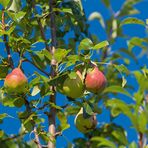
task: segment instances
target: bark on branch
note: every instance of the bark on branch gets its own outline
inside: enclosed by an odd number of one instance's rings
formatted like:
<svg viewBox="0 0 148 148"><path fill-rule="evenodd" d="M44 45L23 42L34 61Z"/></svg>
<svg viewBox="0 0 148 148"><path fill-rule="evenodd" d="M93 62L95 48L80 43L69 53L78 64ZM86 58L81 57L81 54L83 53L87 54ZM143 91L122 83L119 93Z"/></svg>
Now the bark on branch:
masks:
<svg viewBox="0 0 148 148"><path fill-rule="evenodd" d="M5 46L7 54L7 56L9 65L13 70L14 66L13 62L10 52L10 48L8 43L7 36L8 35L4 34L3 39ZM2 11L2 30L5 34L6 29L5 24L5 13L3 8Z"/></svg>
<svg viewBox="0 0 148 148"><path fill-rule="evenodd" d="M49 11L50 15L50 24L51 34L51 38L52 42L51 43L51 47L50 51L53 57L51 61L51 73L50 75L52 78L56 76L56 62L54 58L54 54L56 49L56 43L57 45L56 38L56 34L55 17L55 13L53 12L53 8L56 1L54 0L49 0L50 12ZM54 141L55 141L56 129L56 120L55 122L56 114L56 109L52 107L50 107L50 112L48 116L49 124L49 130L48 130L51 135L50 139L48 143L48 148L55 148L55 143L51 142ZM56 95L55 86L51 86L50 90L51 89L53 93L54 94L50 95L50 102L54 103L55 105L56 103Z"/></svg>

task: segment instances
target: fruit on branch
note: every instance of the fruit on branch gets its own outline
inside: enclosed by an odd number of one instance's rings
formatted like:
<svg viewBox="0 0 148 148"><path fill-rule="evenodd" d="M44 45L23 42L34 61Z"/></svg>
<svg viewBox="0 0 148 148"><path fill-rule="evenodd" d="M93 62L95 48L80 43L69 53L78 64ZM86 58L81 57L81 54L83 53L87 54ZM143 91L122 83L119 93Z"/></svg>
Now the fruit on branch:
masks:
<svg viewBox="0 0 148 148"><path fill-rule="evenodd" d="M73 98L80 98L83 94L84 90L83 79L81 74L78 70L76 73L76 77L72 78L68 77L68 79L67 77L63 84L63 91L66 96Z"/></svg>
<svg viewBox="0 0 148 148"><path fill-rule="evenodd" d="M6 76L4 84L5 87L7 92L10 93L23 93L27 90L26 89L28 82L26 77L23 72L22 72L20 68L15 68L11 73Z"/></svg>
<svg viewBox="0 0 148 148"><path fill-rule="evenodd" d="M97 122L96 115L93 115L87 118L84 118L83 113L83 109L82 107L76 116L74 122L76 127L80 132L85 133L89 132L95 129L95 128L97 124Z"/></svg>
<svg viewBox="0 0 148 148"><path fill-rule="evenodd" d="M97 93L101 91L105 88L107 82L106 78L102 72L100 71L99 70L97 66L96 66L90 71L88 71L85 79L85 85L87 90L93 93Z"/></svg>

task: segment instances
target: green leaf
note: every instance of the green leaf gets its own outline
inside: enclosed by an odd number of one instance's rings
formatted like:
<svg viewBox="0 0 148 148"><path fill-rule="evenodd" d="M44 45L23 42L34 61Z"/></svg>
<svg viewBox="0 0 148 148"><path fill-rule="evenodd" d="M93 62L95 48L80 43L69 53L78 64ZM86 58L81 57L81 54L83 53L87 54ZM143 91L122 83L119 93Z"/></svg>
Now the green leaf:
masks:
<svg viewBox="0 0 148 148"><path fill-rule="evenodd" d="M114 65L116 64L112 65L121 73L126 73L127 75L131 72L127 69L127 67L122 64L120 65Z"/></svg>
<svg viewBox="0 0 148 148"><path fill-rule="evenodd" d="M2 138L4 134L4 131L2 130L0 130L0 138Z"/></svg>
<svg viewBox="0 0 148 148"><path fill-rule="evenodd" d="M22 97L19 97L15 98L14 102L13 102L16 107L22 107L23 106L25 102L23 98Z"/></svg>
<svg viewBox="0 0 148 148"><path fill-rule="evenodd" d="M46 58L50 61L52 60L52 54L47 50L43 50L42 52Z"/></svg>
<svg viewBox="0 0 148 148"><path fill-rule="evenodd" d="M59 106L51 102L49 103L51 107L57 109L57 110L61 110L63 109Z"/></svg>
<svg viewBox="0 0 148 148"><path fill-rule="evenodd" d="M4 114L0 114L0 119L2 119L8 116L6 113L2 113Z"/></svg>
<svg viewBox="0 0 148 148"><path fill-rule="evenodd" d="M128 15L132 15L140 13L138 10L133 7L133 5L134 5L141 1L142 0L126 0L123 5L121 10L120 11L118 15L119 15L119 17L127 16Z"/></svg>
<svg viewBox="0 0 148 148"><path fill-rule="evenodd" d="M99 12L95 12L91 13L88 19L90 21L95 20L93 19L97 19L100 23L103 28L105 28L105 24L104 20L102 16Z"/></svg>
<svg viewBox="0 0 148 148"><path fill-rule="evenodd" d="M36 96L40 91L39 86L37 84L35 87L34 85L32 92L31 91L31 96Z"/></svg>
<svg viewBox="0 0 148 148"><path fill-rule="evenodd" d="M118 99L113 99L111 100L107 100L106 105L106 106L111 108L111 112L113 117L115 117L122 113L130 118L131 121L135 128L137 129L139 128L137 118L135 114L132 113L134 112L132 112L130 107L125 103L122 101Z"/></svg>
<svg viewBox="0 0 148 148"><path fill-rule="evenodd" d="M136 18L129 17L127 18L122 21L121 20L120 27L124 25L131 24L136 24L144 26L146 25L144 21L141 20Z"/></svg>
<svg viewBox="0 0 148 148"><path fill-rule="evenodd" d="M90 141L93 141L98 142L97 147L102 146L103 148L103 146L111 148L116 148L116 146L113 142L106 139L102 137L94 137L90 139L92 140Z"/></svg>
<svg viewBox="0 0 148 148"><path fill-rule="evenodd" d="M93 48L93 44L91 40L87 38L83 39L80 43L80 44L78 48L80 50L89 50Z"/></svg>
<svg viewBox="0 0 148 148"><path fill-rule="evenodd" d="M79 107L73 106L68 106L67 108L66 106L65 112L69 115L74 115L78 113L80 109Z"/></svg>
<svg viewBox="0 0 148 148"><path fill-rule="evenodd" d="M144 134L147 129L147 116L145 111L142 111L139 115L138 119L139 127L139 131Z"/></svg>
<svg viewBox="0 0 148 148"><path fill-rule="evenodd" d="M123 75L122 77L122 87L124 87L126 85L127 81Z"/></svg>
<svg viewBox="0 0 148 148"><path fill-rule="evenodd" d="M4 79L8 73L8 71L9 67L6 65L2 63L0 65L0 79ZM7 63L5 60L1 60L4 62L5 61Z"/></svg>
<svg viewBox="0 0 148 148"><path fill-rule="evenodd" d="M12 1L11 5L7 8L7 10L15 12L18 12L21 8L21 1L19 0L12 0Z"/></svg>
<svg viewBox="0 0 148 148"><path fill-rule="evenodd" d="M107 7L111 6L110 5L110 0L102 0L102 1L105 5Z"/></svg>
<svg viewBox="0 0 148 148"><path fill-rule="evenodd" d="M71 55L67 56L67 61L64 63L66 63L66 67L68 67L73 65L78 61L80 61L80 59L78 55Z"/></svg>
<svg viewBox="0 0 148 148"><path fill-rule="evenodd" d="M139 71L135 71L133 72L137 81L139 85L139 91L143 91L148 90L148 85L147 80L148 82L148 77L145 77L144 74L143 74Z"/></svg>
<svg viewBox="0 0 148 148"><path fill-rule="evenodd" d="M35 78L30 81L29 86L31 88L34 86L38 85L39 83L40 85L40 77L39 76Z"/></svg>
<svg viewBox="0 0 148 148"><path fill-rule="evenodd" d="M111 134L119 141L123 144L126 145L128 144L127 137L126 139L125 133L124 133L120 130L116 130L118 129L114 130L113 130Z"/></svg>
<svg viewBox="0 0 148 148"><path fill-rule="evenodd" d="M121 52L120 54L122 55L122 53L125 54L129 56L131 58L137 63L137 58L132 52L132 51L122 48L118 51Z"/></svg>
<svg viewBox="0 0 148 148"><path fill-rule="evenodd" d="M0 4L3 5L3 6L5 9L8 5L10 1L11 0L0 0Z"/></svg>
<svg viewBox="0 0 148 148"><path fill-rule="evenodd" d="M125 89L120 86L111 86L107 87L104 91L104 93L118 93L123 94L131 98L133 98L129 93L129 92L125 90Z"/></svg>
<svg viewBox="0 0 148 148"><path fill-rule="evenodd" d="M59 64L67 55L71 50L62 49L58 48L55 52L54 57Z"/></svg>
<svg viewBox="0 0 148 148"><path fill-rule="evenodd" d="M59 111L57 114L57 116L60 122L59 130L62 131L63 131L69 128L71 126L67 123L67 119L66 116L63 112Z"/></svg>
<svg viewBox="0 0 148 148"><path fill-rule="evenodd" d="M8 10L8 15L16 22L18 23L23 19L26 14L26 12L20 11L18 13L10 12L12 11L9 12Z"/></svg>
<svg viewBox="0 0 148 148"><path fill-rule="evenodd" d="M77 76L76 72L72 72L69 74L67 75L71 78L69 79L76 79Z"/></svg>
<svg viewBox="0 0 148 148"><path fill-rule="evenodd" d="M92 49L99 50L97 49L103 48L109 45L108 41L103 41L95 45Z"/></svg>
<svg viewBox="0 0 148 148"><path fill-rule="evenodd" d="M129 144L128 148L138 148L138 147L135 141L133 141L133 142Z"/></svg>
<svg viewBox="0 0 148 148"><path fill-rule="evenodd" d="M123 64L119 65L115 65L114 63L114 67L118 70L121 75L122 79L122 87L124 87L126 85L127 81L124 76L123 73L126 73L128 76L129 73L129 71Z"/></svg>
<svg viewBox="0 0 148 148"><path fill-rule="evenodd" d="M44 53L43 55L42 51L35 51L33 55L31 56L34 64L36 65L41 69L45 69L47 63L46 62L44 58Z"/></svg>
<svg viewBox="0 0 148 148"><path fill-rule="evenodd" d="M94 113L90 105L86 102L83 104L84 109L84 113L85 112L89 115L93 115Z"/></svg>
<svg viewBox="0 0 148 148"><path fill-rule="evenodd" d="M136 46L137 46L145 50L147 50L147 46L145 45L147 45L147 41L145 39L137 37L135 37L131 38L128 42L128 48L130 51Z"/></svg>
<svg viewBox="0 0 148 148"><path fill-rule="evenodd" d="M53 8L53 11L63 12L66 13L73 14L72 10L70 9L72 8L59 8L61 9L57 8Z"/></svg>

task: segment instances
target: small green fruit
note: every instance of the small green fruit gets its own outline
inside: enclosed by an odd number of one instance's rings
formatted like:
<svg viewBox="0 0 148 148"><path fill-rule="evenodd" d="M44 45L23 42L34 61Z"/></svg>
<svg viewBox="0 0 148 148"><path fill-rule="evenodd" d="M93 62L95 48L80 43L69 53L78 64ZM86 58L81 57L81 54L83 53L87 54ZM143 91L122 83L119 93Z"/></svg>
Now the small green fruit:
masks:
<svg viewBox="0 0 148 148"><path fill-rule="evenodd" d="M72 79L73 78L68 77L64 82L63 87L63 91L66 96L73 98L79 98L83 95L84 91L84 88L82 76L80 72L78 71L76 72L77 76L76 77Z"/></svg>
<svg viewBox="0 0 148 148"><path fill-rule="evenodd" d="M92 116L88 118L84 118L83 113L83 109L82 107L76 116L75 119L74 123L75 121L75 125L78 130L83 133L86 133L91 131L94 130L97 124L97 122L96 115L92 115Z"/></svg>
<svg viewBox="0 0 148 148"><path fill-rule="evenodd" d="M15 68L11 73L6 76L4 84L5 87L7 92L10 93L24 93L26 91L26 87L28 83L26 76L24 75L20 68Z"/></svg>

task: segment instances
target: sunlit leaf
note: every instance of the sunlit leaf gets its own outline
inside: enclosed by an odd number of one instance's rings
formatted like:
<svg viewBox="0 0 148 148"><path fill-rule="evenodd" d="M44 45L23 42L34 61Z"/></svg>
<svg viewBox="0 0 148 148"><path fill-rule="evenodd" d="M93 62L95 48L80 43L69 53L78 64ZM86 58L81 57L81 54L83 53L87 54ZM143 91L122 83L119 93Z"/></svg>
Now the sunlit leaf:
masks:
<svg viewBox="0 0 148 148"><path fill-rule="evenodd" d="M32 92L31 91L31 96L36 96L40 91L40 90L38 86L34 86Z"/></svg>
<svg viewBox="0 0 148 148"><path fill-rule="evenodd" d="M107 87L104 91L104 93L118 93L123 94L127 96L132 98L131 94L129 94L129 92L125 90L125 89L120 86L111 86Z"/></svg>
<svg viewBox="0 0 148 148"><path fill-rule="evenodd" d="M106 139L102 137L94 137L90 139L92 140L90 141L94 141L98 142L97 146L101 146L113 148L116 148L116 146L113 142Z"/></svg>
<svg viewBox="0 0 148 148"><path fill-rule="evenodd" d="M7 7L10 1L11 0L0 0L0 4L4 6L5 7Z"/></svg>
<svg viewBox="0 0 148 148"><path fill-rule="evenodd" d="M90 21L95 20L93 19L97 19L100 23L103 28L105 28L105 24L104 20L102 16L99 12L95 12L91 13L88 19Z"/></svg>
<svg viewBox="0 0 148 148"><path fill-rule="evenodd" d="M120 23L120 26L131 24L136 24L140 25L145 26L145 22L141 20L136 18L129 17L125 19Z"/></svg>
<svg viewBox="0 0 148 148"><path fill-rule="evenodd" d="M103 41L95 45L92 49L99 50L97 49L103 48L109 45L108 41Z"/></svg>
<svg viewBox="0 0 148 148"><path fill-rule="evenodd" d="M93 48L93 44L91 40L87 38L85 39L84 39L80 42L79 49L79 50L83 50L81 49L85 50L89 50Z"/></svg>

